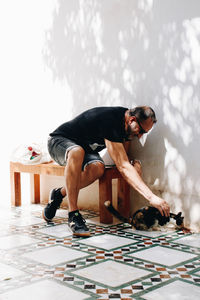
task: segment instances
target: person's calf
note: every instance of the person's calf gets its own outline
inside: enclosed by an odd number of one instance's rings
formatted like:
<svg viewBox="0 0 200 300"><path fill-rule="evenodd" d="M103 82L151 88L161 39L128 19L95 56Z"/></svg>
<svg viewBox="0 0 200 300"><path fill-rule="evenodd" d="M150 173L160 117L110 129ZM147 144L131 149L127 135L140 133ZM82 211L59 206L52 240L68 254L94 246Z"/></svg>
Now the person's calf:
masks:
<svg viewBox="0 0 200 300"><path fill-rule="evenodd" d="M89 164L86 166L84 171L86 176L88 177L86 178L90 178L91 183L98 179L104 174L105 168L104 164L100 162L96 162Z"/></svg>
<svg viewBox="0 0 200 300"><path fill-rule="evenodd" d="M67 194L66 191L66 190L65 186L64 188L63 186L60 190L61 193L64 198Z"/></svg>

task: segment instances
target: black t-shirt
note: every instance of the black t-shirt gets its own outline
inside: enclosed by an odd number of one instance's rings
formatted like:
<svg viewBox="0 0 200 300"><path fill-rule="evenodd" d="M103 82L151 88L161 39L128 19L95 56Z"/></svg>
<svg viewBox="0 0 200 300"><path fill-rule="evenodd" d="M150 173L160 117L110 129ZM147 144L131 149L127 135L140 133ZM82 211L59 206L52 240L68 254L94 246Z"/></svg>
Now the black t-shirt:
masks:
<svg viewBox="0 0 200 300"><path fill-rule="evenodd" d="M124 142L127 138L125 130L125 111L129 109L122 107L95 107L84 112L79 115L70 121L66 122L61 125L54 131L49 136L61 136L65 137L74 141L81 146L87 151L91 150L96 152L101 151L105 146L104 138L114 142Z"/></svg>

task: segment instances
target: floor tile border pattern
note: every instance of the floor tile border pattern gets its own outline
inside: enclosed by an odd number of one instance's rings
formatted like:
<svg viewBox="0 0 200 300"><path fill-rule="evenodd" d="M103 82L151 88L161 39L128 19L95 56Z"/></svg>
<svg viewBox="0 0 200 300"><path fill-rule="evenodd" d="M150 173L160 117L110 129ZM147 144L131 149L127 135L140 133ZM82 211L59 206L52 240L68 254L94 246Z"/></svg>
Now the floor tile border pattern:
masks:
<svg viewBox="0 0 200 300"><path fill-rule="evenodd" d="M23 246L16 250L12 250L5 252L1 250L1 258L2 262L26 272L27 275L17 277L0 283L0 293L6 290L44 278L53 278L53 280L58 280L72 287L91 295L95 298L106 299L114 298L123 299L131 299L136 296L139 297L147 291L171 281L176 280L183 280L200 287L200 275L194 274L200 270L200 258L191 260L188 264L178 266L175 271L170 268L162 268L157 264L153 265L139 259L130 258L127 253L132 253L135 251L156 245L161 245L170 248L198 255L200 254L199 248L176 244L176 240L183 236L182 232L176 232L166 235L162 231L162 235L158 237L147 237L139 235L136 233L125 232L126 228L131 228L121 224L108 227L92 224L88 224L93 235L107 233L129 238L136 239L138 242L133 241L133 246L132 244L127 247L120 247L111 251L105 251L99 248L83 245L81 245L81 239L71 237L65 238L54 238L49 235L37 232L38 229L53 225L48 225L42 223L36 225L20 226L20 228L14 225L10 226L9 234L20 233L41 240L41 243L39 243ZM80 280L77 276L73 276L72 270L81 268L86 265L89 265L111 259L135 266L143 268L152 272L152 277L130 284L126 284L119 289L114 290L113 288L107 287L100 284L91 282L88 280ZM83 259L78 259L73 263L62 264L51 267L36 263L20 260L20 254L38 249L49 247L57 244L74 248L84 252L88 252L89 256ZM55 225L67 223L65 218L58 218L54 221ZM88 212L88 217L97 215ZM14 217L20 217L20 214Z"/></svg>

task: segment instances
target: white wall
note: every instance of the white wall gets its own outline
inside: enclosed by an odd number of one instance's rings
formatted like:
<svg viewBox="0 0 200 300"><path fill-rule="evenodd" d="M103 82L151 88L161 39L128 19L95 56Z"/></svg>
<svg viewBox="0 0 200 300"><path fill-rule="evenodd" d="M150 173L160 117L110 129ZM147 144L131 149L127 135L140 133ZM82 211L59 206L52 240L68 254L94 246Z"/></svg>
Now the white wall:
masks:
<svg viewBox="0 0 200 300"><path fill-rule="evenodd" d="M141 159L144 167L144 177L147 183L152 186L171 203L173 211L183 210L187 222L199 229L200 219L200 189L199 168L200 124L199 120L200 112L199 94L200 90L200 4L199 0L164 0L122 0L75 0L71 1L59 0L17 0L8 0L0 3L0 25L1 47L0 51L1 103L2 110L1 119L1 137L7 144L2 150L2 164L6 171L7 162L4 158L13 146L29 139L33 141L46 138L49 132L61 123L89 107L107 105L123 105L129 107L142 104L151 105L157 113L158 123L150 135L143 149L136 140L132 146L132 155ZM4 179L8 184L8 175Z"/></svg>
<svg viewBox="0 0 200 300"><path fill-rule="evenodd" d="M0 197L0 204L8 204L10 200L9 173L9 158L14 148L18 145L38 141L46 141L49 132L61 122L72 116L71 107L71 91L67 84L53 78L53 74L45 64L43 55L46 30L52 26L53 18L53 13L58 1L50 0L16 0L8 0L6 1L0 1L0 35L1 39L0 54L0 79L1 85L0 89L1 109L0 125L1 139L0 153L1 169L2 174L1 179L1 189L7 192L5 197ZM27 187L22 190L24 203L29 195L29 181L23 176L24 183L23 187ZM55 114L55 108L57 105L61 107L59 115Z"/></svg>

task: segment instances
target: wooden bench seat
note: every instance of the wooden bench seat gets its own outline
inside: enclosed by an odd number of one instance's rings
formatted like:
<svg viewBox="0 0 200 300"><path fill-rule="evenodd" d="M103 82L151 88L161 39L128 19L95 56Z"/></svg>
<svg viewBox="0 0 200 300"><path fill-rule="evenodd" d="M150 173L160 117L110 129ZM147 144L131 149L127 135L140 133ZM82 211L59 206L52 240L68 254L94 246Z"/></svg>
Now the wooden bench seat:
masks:
<svg viewBox="0 0 200 300"><path fill-rule="evenodd" d="M10 169L11 191L11 202L12 206L21 206L21 173L29 173L31 177L31 203L35 204L40 203L40 175L64 176L64 171L65 167L58 165L54 163L46 163L35 165L26 165L16 162L10 162ZM124 216L128 217L130 209L130 188L119 172L115 166L106 168L103 176L99 180L99 207L100 221L101 223L110 224L113 222L113 217L107 210L104 205L104 202L108 200L112 202L112 179L118 178L118 209Z"/></svg>

